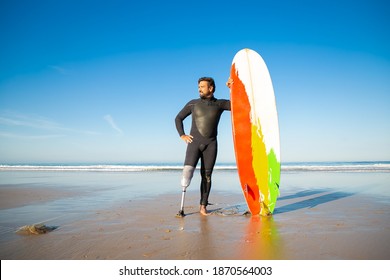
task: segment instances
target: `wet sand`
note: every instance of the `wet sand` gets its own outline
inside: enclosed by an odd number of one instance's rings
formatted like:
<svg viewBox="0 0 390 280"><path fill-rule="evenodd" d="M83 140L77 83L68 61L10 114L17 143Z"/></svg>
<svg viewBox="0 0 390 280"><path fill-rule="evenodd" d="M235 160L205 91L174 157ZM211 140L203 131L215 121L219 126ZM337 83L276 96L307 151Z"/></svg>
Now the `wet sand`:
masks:
<svg viewBox="0 0 390 280"><path fill-rule="evenodd" d="M3 185L0 190L0 209L14 208L35 203L43 203L47 201L69 197L73 196L78 192L54 189L51 189L39 187L32 187L27 185L26 187L21 186Z"/></svg>
<svg viewBox="0 0 390 280"><path fill-rule="evenodd" d="M32 259L69 260L94 260L98 259L123 260L220 260L228 259L325 260L367 260L390 259L390 205L388 197L365 193L352 188L348 191L341 191L337 188L326 188L319 185L315 188L306 187L304 183L295 188L295 179L291 177L290 186L279 198L274 215L270 217L255 217L244 215L246 208L242 195L238 192L214 190L210 199L213 204L208 207L210 215L205 217L199 214L197 185L186 195L185 218L177 218L181 195L180 190L137 199L131 198L118 199L111 203L98 202L92 207L81 199L85 193L74 191L66 191L62 188L50 188L24 185L0 186L1 207L0 248L0 256L2 260L28 260ZM52 232L40 235L26 235L14 233L17 228L26 224L40 222L59 228ZM35 211L29 209L38 209L36 213L20 214L24 219L18 218L20 213ZM44 208L33 207L45 203L52 206Z"/></svg>

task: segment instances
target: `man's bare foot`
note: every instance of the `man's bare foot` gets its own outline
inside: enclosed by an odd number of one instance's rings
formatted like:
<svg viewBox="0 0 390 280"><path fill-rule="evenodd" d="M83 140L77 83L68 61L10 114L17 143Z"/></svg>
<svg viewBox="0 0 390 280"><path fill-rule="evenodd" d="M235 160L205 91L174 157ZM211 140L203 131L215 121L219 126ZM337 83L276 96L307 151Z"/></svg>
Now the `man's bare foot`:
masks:
<svg viewBox="0 0 390 280"><path fill-rule="evenodd" d="M201 214L205 216L209 215L209 213L208 213L205 205L200 205L200 214Z"/></svg>

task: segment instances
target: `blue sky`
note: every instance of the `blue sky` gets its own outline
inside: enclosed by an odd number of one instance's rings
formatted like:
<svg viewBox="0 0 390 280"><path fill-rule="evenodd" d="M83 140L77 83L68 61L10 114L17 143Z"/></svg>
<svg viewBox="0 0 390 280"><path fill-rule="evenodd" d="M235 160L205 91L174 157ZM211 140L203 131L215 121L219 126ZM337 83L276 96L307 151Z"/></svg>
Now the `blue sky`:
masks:
<svg viewBox="0 0 390 280"><path fill-rule="evenodd" d="M390 160L390 35L389 4L385 1L370 0L364 1L260 1L120 1L116 0L104 1L3 0L0 4L0 34L2 43L0 49L0 163L48 163L183 162L185 147L174 128L174 117L186 102L198 96L197 79L201 76L213 76L217 83L216 98L229 98L229 92L224 84L228 77L233 56L242 48L252 48L262 55L267 64L274 84L280 124L282 161L334 161ZM225 113L220 121L218 162L234 162L234 156L229 113ZM185 125L189 131L189 120Z"/></svg>

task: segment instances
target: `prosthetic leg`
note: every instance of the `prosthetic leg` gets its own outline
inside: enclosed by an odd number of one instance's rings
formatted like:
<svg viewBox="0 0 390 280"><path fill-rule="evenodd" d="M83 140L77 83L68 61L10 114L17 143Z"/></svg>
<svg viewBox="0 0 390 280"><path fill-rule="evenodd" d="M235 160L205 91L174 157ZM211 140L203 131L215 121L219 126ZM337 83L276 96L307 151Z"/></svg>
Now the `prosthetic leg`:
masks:
<svg viewBox="0 0 390 280"><path fill-rule="evenodd" d="M189 165L185 165L183 169L183 172L181 180L182 192L181 204L180 209L177 215L175 216L179 217L183 217L185 216L184 211L184 205L186 190L188 186L189 186L192 179L195 168L195 167Z"/></svg>

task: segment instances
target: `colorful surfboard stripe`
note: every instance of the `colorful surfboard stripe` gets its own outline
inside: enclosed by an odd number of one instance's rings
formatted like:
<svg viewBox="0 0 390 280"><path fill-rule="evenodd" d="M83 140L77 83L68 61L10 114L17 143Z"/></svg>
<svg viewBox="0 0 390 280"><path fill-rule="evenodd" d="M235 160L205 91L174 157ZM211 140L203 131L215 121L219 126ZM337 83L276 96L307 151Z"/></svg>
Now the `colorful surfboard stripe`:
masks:
<svg viewBox="0 0 390 280"><path fill-rule="evenodd" d="M277 136L264 137L264 132L262 126L263 122L275 121L275 117L272 116L268 119L264 119L268 116L260 113L260 108L257 104L259 98L253 94L259 94L258 90L265 90L257 85L252 76L249 56L245 70L249 69L249 74L244 71L241 74L240 69L233 60L231 71L231 76L234 81L231 97L232 109L234 116L232 119L237 166L240 177L240 183L250 211L254 215L260 214L267 215L273 213L279 193L280 171L279 142L279 135L275 103L271 84L274 112L270 112L276 115L276 125L272 124L277 131L267 131L267 133L273 133ZM256 80L262 80L264 84L264 77L255 77ZM246 76L245 83L240 75ZM264 102L264 96L259 100ZM249 50L245 50L248 56ZM268 71L265 67L267 75ZM256 73L260 71L256 69Z"/></svg>

